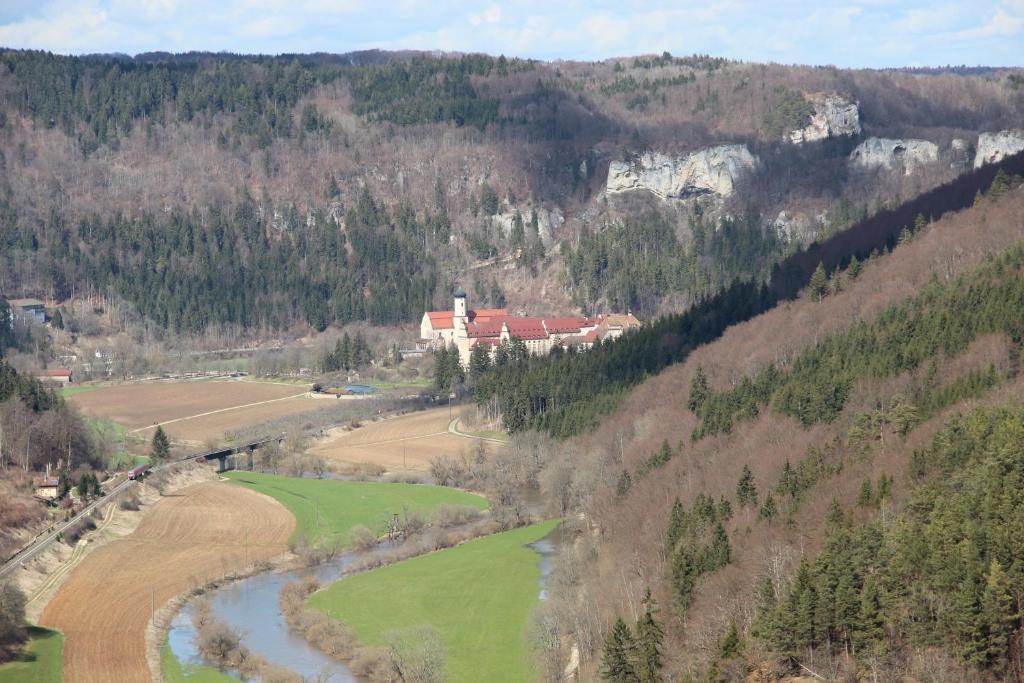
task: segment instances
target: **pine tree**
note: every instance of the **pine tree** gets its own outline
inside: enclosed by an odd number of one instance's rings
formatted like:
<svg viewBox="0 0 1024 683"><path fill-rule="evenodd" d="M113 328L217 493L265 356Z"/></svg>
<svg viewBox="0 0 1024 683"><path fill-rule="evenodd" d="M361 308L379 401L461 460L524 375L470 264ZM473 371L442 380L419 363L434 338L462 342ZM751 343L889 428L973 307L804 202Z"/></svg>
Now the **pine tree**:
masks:
<svg viewBox="0 0 1024 683"><path fill-rule="evenodd" d="M700 409L710 395L710 388L705 374L701 366L698 366L691 381L689 397L687 405L688 409L695 414L698 414Z"/></svg>
<svg viewBox="0 0 1024 683"><path fill-rule="evenodd" d="M712 536L712 540L706 551L705 571L712 571L728 564L731 560L731 546L726 532L722 524L717 522Z"/></svg>
<svg viewBox="0 0 1024 683"><path fill-rule="evenodd" d="M778 510L773 495L769 492L766 497L758 515L759 519L766 521L770 524L778 514Z"/></svg>
<svg viewBox="0 0 1024 683"><path fill-rule="evenodd" d="M773 582L770 576L765 576L761 583L758 593L758 602L757 615L754 622L752 631L755 636L772 648L783 649L787 647L781 638L777 598Z"/></svg>
<svg viewBox="0 0 1024 683"><path fill-rule="evenodd" d="M821 301L828 291L828 278L823 266L823 263L819 262L808 283L808 290L811 296L817 301Z"/></svg>
<svg viewBox="0 0 1024 683"><path fill-rule="evenodd" d="M847 269L847 273L851 281L856 280L862 271L862 265L855 255L852 259Z"/></svg>
<svg viewBox="0 0 1024 683"><path fill-rule="evenodd" d="M643 598L644 613L637 622L635 643L636 651L636 666L637 680L641 683L655 683L661 680L660 670L662 669L662 649L664 637L663 627L656 621L655 615L659 611L648 587Z"/></svg>
<svg viewBox="0 0 1024 683"><path fill-rule="evenodd" d="M730 622L729 630L718 645L718 659L723 660L731 658L741 654L744 647L734 620Z"/></svg>
<svg viewBox="0 0 1024 683"><path fill-rule="evenodd" d="M170 445L169 440L162 427L158 425L153 437L151 445L151 458L154 463L159 463L168 459L170 455Z"/></svg>
<svg viewBox="0 0 1024 683"><path fill-rule="evenodd" d="M756 486L750 469L748 465L744 465L740 479L738 480L736 492L738 504L742 507L746 507L756 505L758 497Z"/></svg>
<svg viewBox="0 0 1024 683"><path fill-rule="evenodd" d="M716 515L719 520L724 521L728 521L732 518L733 514L731 503L723 496L721 496L716 507Z"/></svg>
<svg viewBox="0 0 1024 683"><path fill-rule="evenodd" d="M666 534L666 555L670 555L675 549L685 529L686 521L686 512L678 496L674 502L670 515L668 527Z"/></svg>
<svg viewBox="0 0 1024 683"><path fill-rule="evenodd" d="M632 634L629 628L622 619L618 618L605 640L600 673L602 679L616 683L636 683L638 679L634 662L635 660L636 648Z"/></svg>
<svg viewBox="0 0 1024 683"><path fill-rule="evenodd" d="M1013 594L1009 578L998 562L994 558L991 562L982 598L981 615L987 635L987 662L989 666L999 666L1006 658L1019 616L1016 612Z"/></svg>
<svg viewBox="0 0 1024 683"><path fill-rule="evenodd" d="M874 499L874 495L870 478L865 478L863 481L858 494L857 505L861 507L870 507L872 504Z"/></svg>
<svg viewBox="0 0 1024 683"><path fill-rule="evenodd" d="M923 214L919 213L915 219L913 230L915 234L919 233L927 227L927 221Z"/></svg>

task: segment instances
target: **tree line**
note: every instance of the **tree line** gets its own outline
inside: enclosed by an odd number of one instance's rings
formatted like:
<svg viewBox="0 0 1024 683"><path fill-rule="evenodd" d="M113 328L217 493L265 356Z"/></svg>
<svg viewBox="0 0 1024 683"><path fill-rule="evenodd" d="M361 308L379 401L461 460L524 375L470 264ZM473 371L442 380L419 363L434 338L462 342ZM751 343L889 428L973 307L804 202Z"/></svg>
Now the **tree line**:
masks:
<svg viewBox="0 0 1024 683"><path fill-rule="evenodd" d="M692 438L730 431L736 422L753 418L771 404L778 412L795 417L805 426L834 420L842 409L854 385L859 379L892 377L964 351L975 338L992 333L1005 333L1019 349L1024 340L1024 245L1016 245L971 272L946 283L933 279L918 295L905 302L887 307L872 321L856 321L844 331L830 335L798 355L786 371L769 364L752 378L746 376L735 387L719 392L709 392L702 373L694 377L690 401L701 421ZM955 387L938 387L933 380L917 388L917 399L931 411L961 395L989 386L996 380L989 373L961 380ZM913 419L905 414L893 418L899 421Z"/></svg>
<svg viewBox="0 0 1024 683"><path fill-rule="evenodd" d="M335 80L341 72L337 67L305 65L293 59L229 60L214 58L189 62L165 60L153 63L54 55L46 52L8 50L0 54L0 67L12 75L12 91L7 99L20 112L47 127L58 128L77 141L85 155L103 145L113 144L141 121L147 126L200 119L208 125L217 114L232 114L231 129L237 134L254 136L264 148L275 138L298 135L312 119L296 122L291 112L299 100L319 84Z"/></svg>

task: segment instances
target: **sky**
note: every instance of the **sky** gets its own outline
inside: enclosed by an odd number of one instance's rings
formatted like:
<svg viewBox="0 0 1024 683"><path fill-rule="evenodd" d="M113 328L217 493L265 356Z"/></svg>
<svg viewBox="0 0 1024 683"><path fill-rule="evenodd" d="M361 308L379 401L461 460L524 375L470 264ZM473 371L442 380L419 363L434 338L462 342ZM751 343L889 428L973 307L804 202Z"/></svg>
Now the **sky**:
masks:
<svg viewBox="0 0 1024 683"><path fill-rule="evenodd" d="M750 61L870 67L969 65L1024 66L1024 0L980 0L949 2L930 0L835 2L828 0L594 1L564 0L498 2L450 0L220 0L0 0L0 47L43 49L62 54L198 50L248 53L343 52L374 48L479 52L545 59L591 60L668 51L678 56L697 53Z"/></svg>

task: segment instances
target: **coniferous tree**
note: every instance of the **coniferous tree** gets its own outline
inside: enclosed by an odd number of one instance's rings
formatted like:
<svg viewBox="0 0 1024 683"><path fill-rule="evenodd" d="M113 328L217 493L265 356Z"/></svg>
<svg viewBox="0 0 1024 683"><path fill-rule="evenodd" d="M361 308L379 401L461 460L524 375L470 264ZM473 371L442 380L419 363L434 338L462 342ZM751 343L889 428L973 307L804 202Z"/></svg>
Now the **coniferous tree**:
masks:
<svg viewBox="0 0 1024 683"><path fill-rule="evenodd" d="M170 455L170 443L168 438L162 427L158 425L153 437L151 444L151 449L150 454L151 458L154 463L160 463L166 461Z"/></svg>
<svg viewBox="0 0 1024 683"><path fill-rule="evenodd" d="M636 651L636 666L637 680L641 683L655 683L662 680L660 672L663 666L662 659L662 649L664 637L663 627L656 621L655 616L659 611L648 587L643 598L644 612L637 623L635 643Z"/></svg>
<svg viewBox="0 0 1024 683"><path fill-rule="evenodd" d="M778 509L771 491L766 496L758 515L759 519L766 521L770 524L778 514Z"/></svg>
<svg viewBox="0 0 1024 683"><path fill-rule="evenodd" d="M682 535L685 529L686 521L686 512L679 498L677 496L674 501L670 515L668 527L666 534L666 555L670 555L675 550Z"/></svg>
<svg viewBox="0 0 1024 683"><path fill-rule="evenodd" d="M736 490L737 500L740 507L746 507L756 505L758 497L756 485L754 481L752 473L748 465L744 465Z"/></svg>
<svg viewBox="0 0 1024 683"><path fill-rule="evenodd" d="M610 681L614 683L634 683L638 680L635 664L636 648L632 633L624 621L619 617L605 639L600 674L603 680Z"/></svg>
<svg viewBox="0 0 1024 683"><path fill-rule="evenodd" d="M820 261L818 265L812 274L808 284L808 291L814 300L821 301L828 292L828 278L823 265Z"/></svg>
<svg viewBox="0 0 1024 683"><path fill-rule="evenodd" d="M1015 608L1015 601L1009 578L997 560L993 559L990 564L982 597L981 614L987 638L985 662L988 666L997 666L1003 662L1007 656L1019 616Z"/></svg>
<svg viewBox="0 0 1024 683"><path fill-rule="evenodd" d="M742 640L734 620L731 620L729 629L719 644L717 655L719 660L729 659L738 655L742 652L743 648Z"/></svg>
<svg viewBox="0 0 1024 683"><path fill-rule="evenodd" d="M778 602L774 585L770 576L765 576L761 583L758 593L758 602L757 613L753 627L753 634L771 647L778 649L785 649L786 644L782 642L779 621Z"/></svg>
<svg viewBox="0 0 1024 683"><path fill-rule="evenodd" d="M854 254L847 268L847 275L851 281L856 280L860 274L863 266Z"/></svg>
<svg viewBox="0 0 1024 683"><path fill-rule="evenodd" d="M710 388L705 374L701 366L698 366L691 381L690 390L687 406L690 411L697 414L707 399L710 393Z"/></svg>

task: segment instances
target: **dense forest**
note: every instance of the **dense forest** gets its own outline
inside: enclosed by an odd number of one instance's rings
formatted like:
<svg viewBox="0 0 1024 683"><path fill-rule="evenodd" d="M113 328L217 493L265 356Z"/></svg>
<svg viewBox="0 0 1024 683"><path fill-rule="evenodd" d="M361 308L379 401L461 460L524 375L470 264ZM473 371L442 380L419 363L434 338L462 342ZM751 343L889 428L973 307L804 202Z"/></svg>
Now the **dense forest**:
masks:
<svg viewBox="0 0 1024 683"><path fill-rule="evenodd" d="M798 253L773 266L768 281L754 279L739 281L699 302L684 313L662 318L610 344L598 345L586 354L556 352L546 357L531 357L516 365L496 365L477 383L476 396L480 406L497 400L506 427L512 432L535 427L561 437L577 434L596 424L597 419L617 405L622 392L674 363L684 360L694 348L713 340L728 327L770 309L780 301L793 298L820 269L819 277L826 275L822 263L834 271L837 267L897 247L902 240L911 239L916 219L907 216L911 210L927 211L934 217L972 204L983 190L995 190L996 196L1004 192L1009 182L1001 167L993 167L962 177L951 184L925 194L898 208L880 212L822 243ZM766 401L774 388L775 376L766 370L764 380L751 382L749 390L740 388L752 397L743 405ZM1004 160L1003 167L1019 171L1024 164L1024 154ZM756 410L744 406L745 414L754 415ZM843 377L830 377L828 381L843 382ZM657 257L649 267L657 270Z"/></svg>
<svg viewBox="0 0 1024 683"><path fill-rule="evenodd" d="M71 226L56 217L46 231L48 240L40 245L33 234L19 230L13 221L0 222L0 248L38 249L58 299L69 297L75 284L80 291L90 286L101 291L109 287L157 324L175 331L200 331L217 322L274 330L302 321L321 331L330 323L364 320L380 324L392 324L414 319L429 305L439 281L438 270L425 245L447 242L450 227L444 213L416 213L405 203L391 213L365 191L343 217L344 229L323 212L307 217L285 212L276 224L250 198L234 206L165 215L145 214L135 218L93 216Z"/></svg>
<svg viewBox="0 0 1024 683"><path fill-rule="evenodd" d="M813 560L803 558L790 588L780 595L768 578L762 587L756 633L775 651L800 655L817 648L842 653L874 668L887 666L927 648L941 647L972 669L979 669L1005 681L1020 675L1024 551L1021 526L1024 513L1024 413L1019 408L981 408L967 415L951 419L928 448L912 454L915 482L904 510L893 519L857 523L837 509L830 517L825 549ZM861 507L876 508L885 500L886 493L865 480L859 500Z"/></svg>

